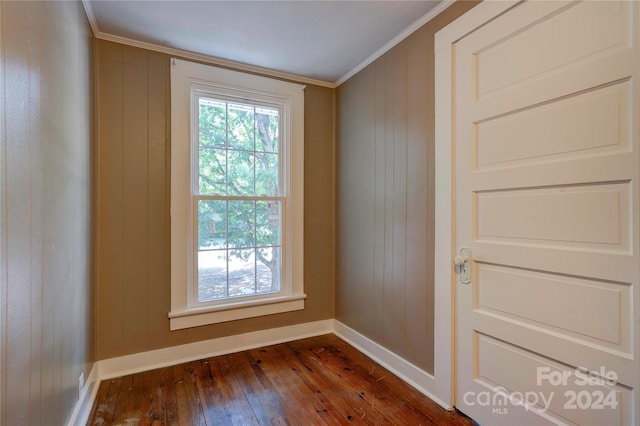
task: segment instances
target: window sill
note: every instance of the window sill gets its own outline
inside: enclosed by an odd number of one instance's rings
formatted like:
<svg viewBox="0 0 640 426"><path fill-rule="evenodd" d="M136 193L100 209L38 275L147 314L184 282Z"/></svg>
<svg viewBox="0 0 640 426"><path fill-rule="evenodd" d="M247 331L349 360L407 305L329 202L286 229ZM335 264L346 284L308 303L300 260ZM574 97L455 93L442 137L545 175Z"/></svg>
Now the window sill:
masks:
<svg viewBox="0 0 640 426"><path fill-rule="evenodd" d="M282 296L252 301L236 302L212 307L200 308L196 308L180 311L173 311L169 313L170 327L171 331L200 326L261 316L300 310L304 309L304 300L307 294L297 294L299 295Z"/></svg>

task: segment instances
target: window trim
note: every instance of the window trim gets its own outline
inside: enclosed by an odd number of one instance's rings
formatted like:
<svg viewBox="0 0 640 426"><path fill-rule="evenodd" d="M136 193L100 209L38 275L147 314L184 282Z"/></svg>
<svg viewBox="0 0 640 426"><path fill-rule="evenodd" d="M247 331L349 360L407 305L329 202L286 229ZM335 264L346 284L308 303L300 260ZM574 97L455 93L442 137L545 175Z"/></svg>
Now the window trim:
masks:
<svg viewBox="0 0 640 426"><path fill-rule="evenodd" d="M174 330L265 315L304 309L303 257L304 143L304 86L273 79L176 59L171 59L171 285L170 329ZM282 291L275 293L223 300L204 306L200 303L191 303L190 288L193 277L192 260L196 254L193 246L194 236L192 185L193 174L192 121L194 93L203 91L215 95L236 97L240 101L252 101L275 104L283 109L282 144L282 195L287 199L283 211L282 248Z"/></svg>

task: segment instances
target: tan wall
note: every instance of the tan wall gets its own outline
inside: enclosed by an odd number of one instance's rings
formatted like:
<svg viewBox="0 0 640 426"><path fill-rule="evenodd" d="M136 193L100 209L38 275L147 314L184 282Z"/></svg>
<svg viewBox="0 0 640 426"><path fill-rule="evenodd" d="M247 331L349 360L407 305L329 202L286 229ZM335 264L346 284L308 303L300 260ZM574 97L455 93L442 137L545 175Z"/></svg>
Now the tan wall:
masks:
<svg viewBox="0 0 640 426"><path fill-rule="evenodd" d="M66 424L78 399L78 379L82 371L87 377L93 361L93 289L91 281L92 228L91 215L91 167L93 151L92 115L92 41L85 13L80 2L2 2L0 6L0 229L0 363L1 425Z"/></svg>
<svg viewBox="0 0 640 426"><path fill-rule="evenodd" d="M334 265L334 177L333 150L334 90L307 85L305 96L305 290L308 296L304 311L275 315L170 332L167 315L170 308L169 184L170 172L169 56L105 41L97 41L97 79L99 114L97 206L97 358L101 359L235 334L329 318L333 317Z"/></svg>
<svg viewBox="0 0 640 426"><path fill-rule="evenodd" d="M457 2L375 62L340 86L337 91L337 231L336 318L428 372L433 372L434 345L433 334L434 296L433 272L434 254L434 33L472 7L473 2Z"/></svg>

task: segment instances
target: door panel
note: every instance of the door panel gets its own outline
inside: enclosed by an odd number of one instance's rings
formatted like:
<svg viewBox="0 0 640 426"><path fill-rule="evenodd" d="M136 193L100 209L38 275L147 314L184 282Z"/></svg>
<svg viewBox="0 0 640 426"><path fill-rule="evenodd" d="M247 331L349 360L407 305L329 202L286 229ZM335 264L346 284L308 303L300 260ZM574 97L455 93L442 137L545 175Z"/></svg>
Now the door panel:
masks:
<svg viewBox="0 0 640 426"><path fill-rule="evenodd" d="M545 2L521 2L458 41L453 47L454 240L457 248L470 248L470 284L456 279L456 406L483 424L637 424L638 388L640 380L637 315L640 260L638 249L639 106L638 71L638 2ZM488 391L497 396L518 393L541 399L528 404L484 405L477 397ZM593 372L592 382L582 383L583 368ZM602 410L596 405L601 394L609 398ZM562 383L551 383L550 377L563 377ZM571 395L581 398L572 406ZM552 396L547 406L541 400ZM615 380L604 380L615 373Z"/></svg>
<svg viewBox="0 0 640 426"><path fill-rule="evenodd" d="M517 242L522 244L600 250L617 250L630 253L629 240L630 221L629 212L629 182L598 185L591 184L558 186L517 190L484 191L475 193L474 214L477 232L474 237L477 241Z"/></svg>
<svg viewBox="0 0 640 426"><path fill-rule="evenodd" d="M478 354L477 367L479 380L490 386L498 386L505 389L527 389L536 391L523 391L522 398L530 403L529 410L533 413L543 411L557 416L554 420L564 423L586 425L626 425L631 417L631 391L620 384L610 385L605 382L591 385L581 383L586 380L580 376L575 380L567 381L566 385L561 384L554 386L553 382L545 380L539 387L536 382L537 368L543 368L544 374L574 374L574 369L529 351L479 333L476 335L478 342ZM607 395L613 391L619 403L612 409L602 403L603 409L582 409L578 407L595 406L600 394ZM571 396L564 397L567 392L570 396L574 392L578 395L593 395L590 403L584 396L574 402ZM518 369L506 369L495 363L496 358L509 365L517 365ZM510 409L512 405L496 398L496 406ZM511 423L511 425L525 425L532 424L528 422L518 423ZM516 393L513 397L520 397Z"/></svg>
<svg viewBox="0 0 640 426"><path fill-rule="evenodd" d="M630 124L632 116L630 107L631 85L628 80L619 82L555 101L521 109L514 113L501 115L480 122L476 125L473 143L476 154L475 170L484 171L499 167L520 167L552 160L559 161L574 160L578 157L605 155L629 150L631 145ZM512 143L514 133L520 135L518 144Z"/></svg>
<svg viewBox="0 0 640 426"><path fill-rule="evenodd" d="M535 5L526 4L511 12L509 18L511 25L518 25L517 30L510 28L503 32L501 40L492 35L485 36L479 31L473 38L483 41L490 37L496 41L479 50L475 55L475 70L474 77L476 81L477 98L481 99L493 92L561 68L578 61L598 55L606 54L611 50L628 47L630 36L628 4L624 2L584 2L580 4L565 2L548 2L552 4ZM499 28L493 25L491 30L505 28L508 24L501 23ZM537 19L529 19L535 15ZM504 60L510 58L518 60Z"/></svg>
<svg viewBox="0 0 640 426"><path fill-rule="evenodd" d="M475 297L476 303L474 307L479 313L485 313L499 319L519 321L547 332L565 336L571 339L604 346L631 355L631 337L632 321L629 303L624 302L631 299L629 283L608 282L586 278L579 278L518 268L478 263L478 278ZM578 298L581 300L581 304L571 303ZM548 296L554 294L553 298Z"/></svg>

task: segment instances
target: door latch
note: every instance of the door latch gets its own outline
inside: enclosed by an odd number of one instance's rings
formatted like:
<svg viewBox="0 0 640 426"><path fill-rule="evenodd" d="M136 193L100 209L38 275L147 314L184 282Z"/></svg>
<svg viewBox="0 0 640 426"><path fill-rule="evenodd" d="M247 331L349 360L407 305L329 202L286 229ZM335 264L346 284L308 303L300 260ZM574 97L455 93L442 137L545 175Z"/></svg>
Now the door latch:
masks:
<svg viewBox="0 0 640 426"><path fill-rule="evenodd" d="M471 250L468 248L461 248L458 255L455 256L454 261L455 265L458 267L459 277L460 283L466 284L470 284L471 262Z"/></svg>

